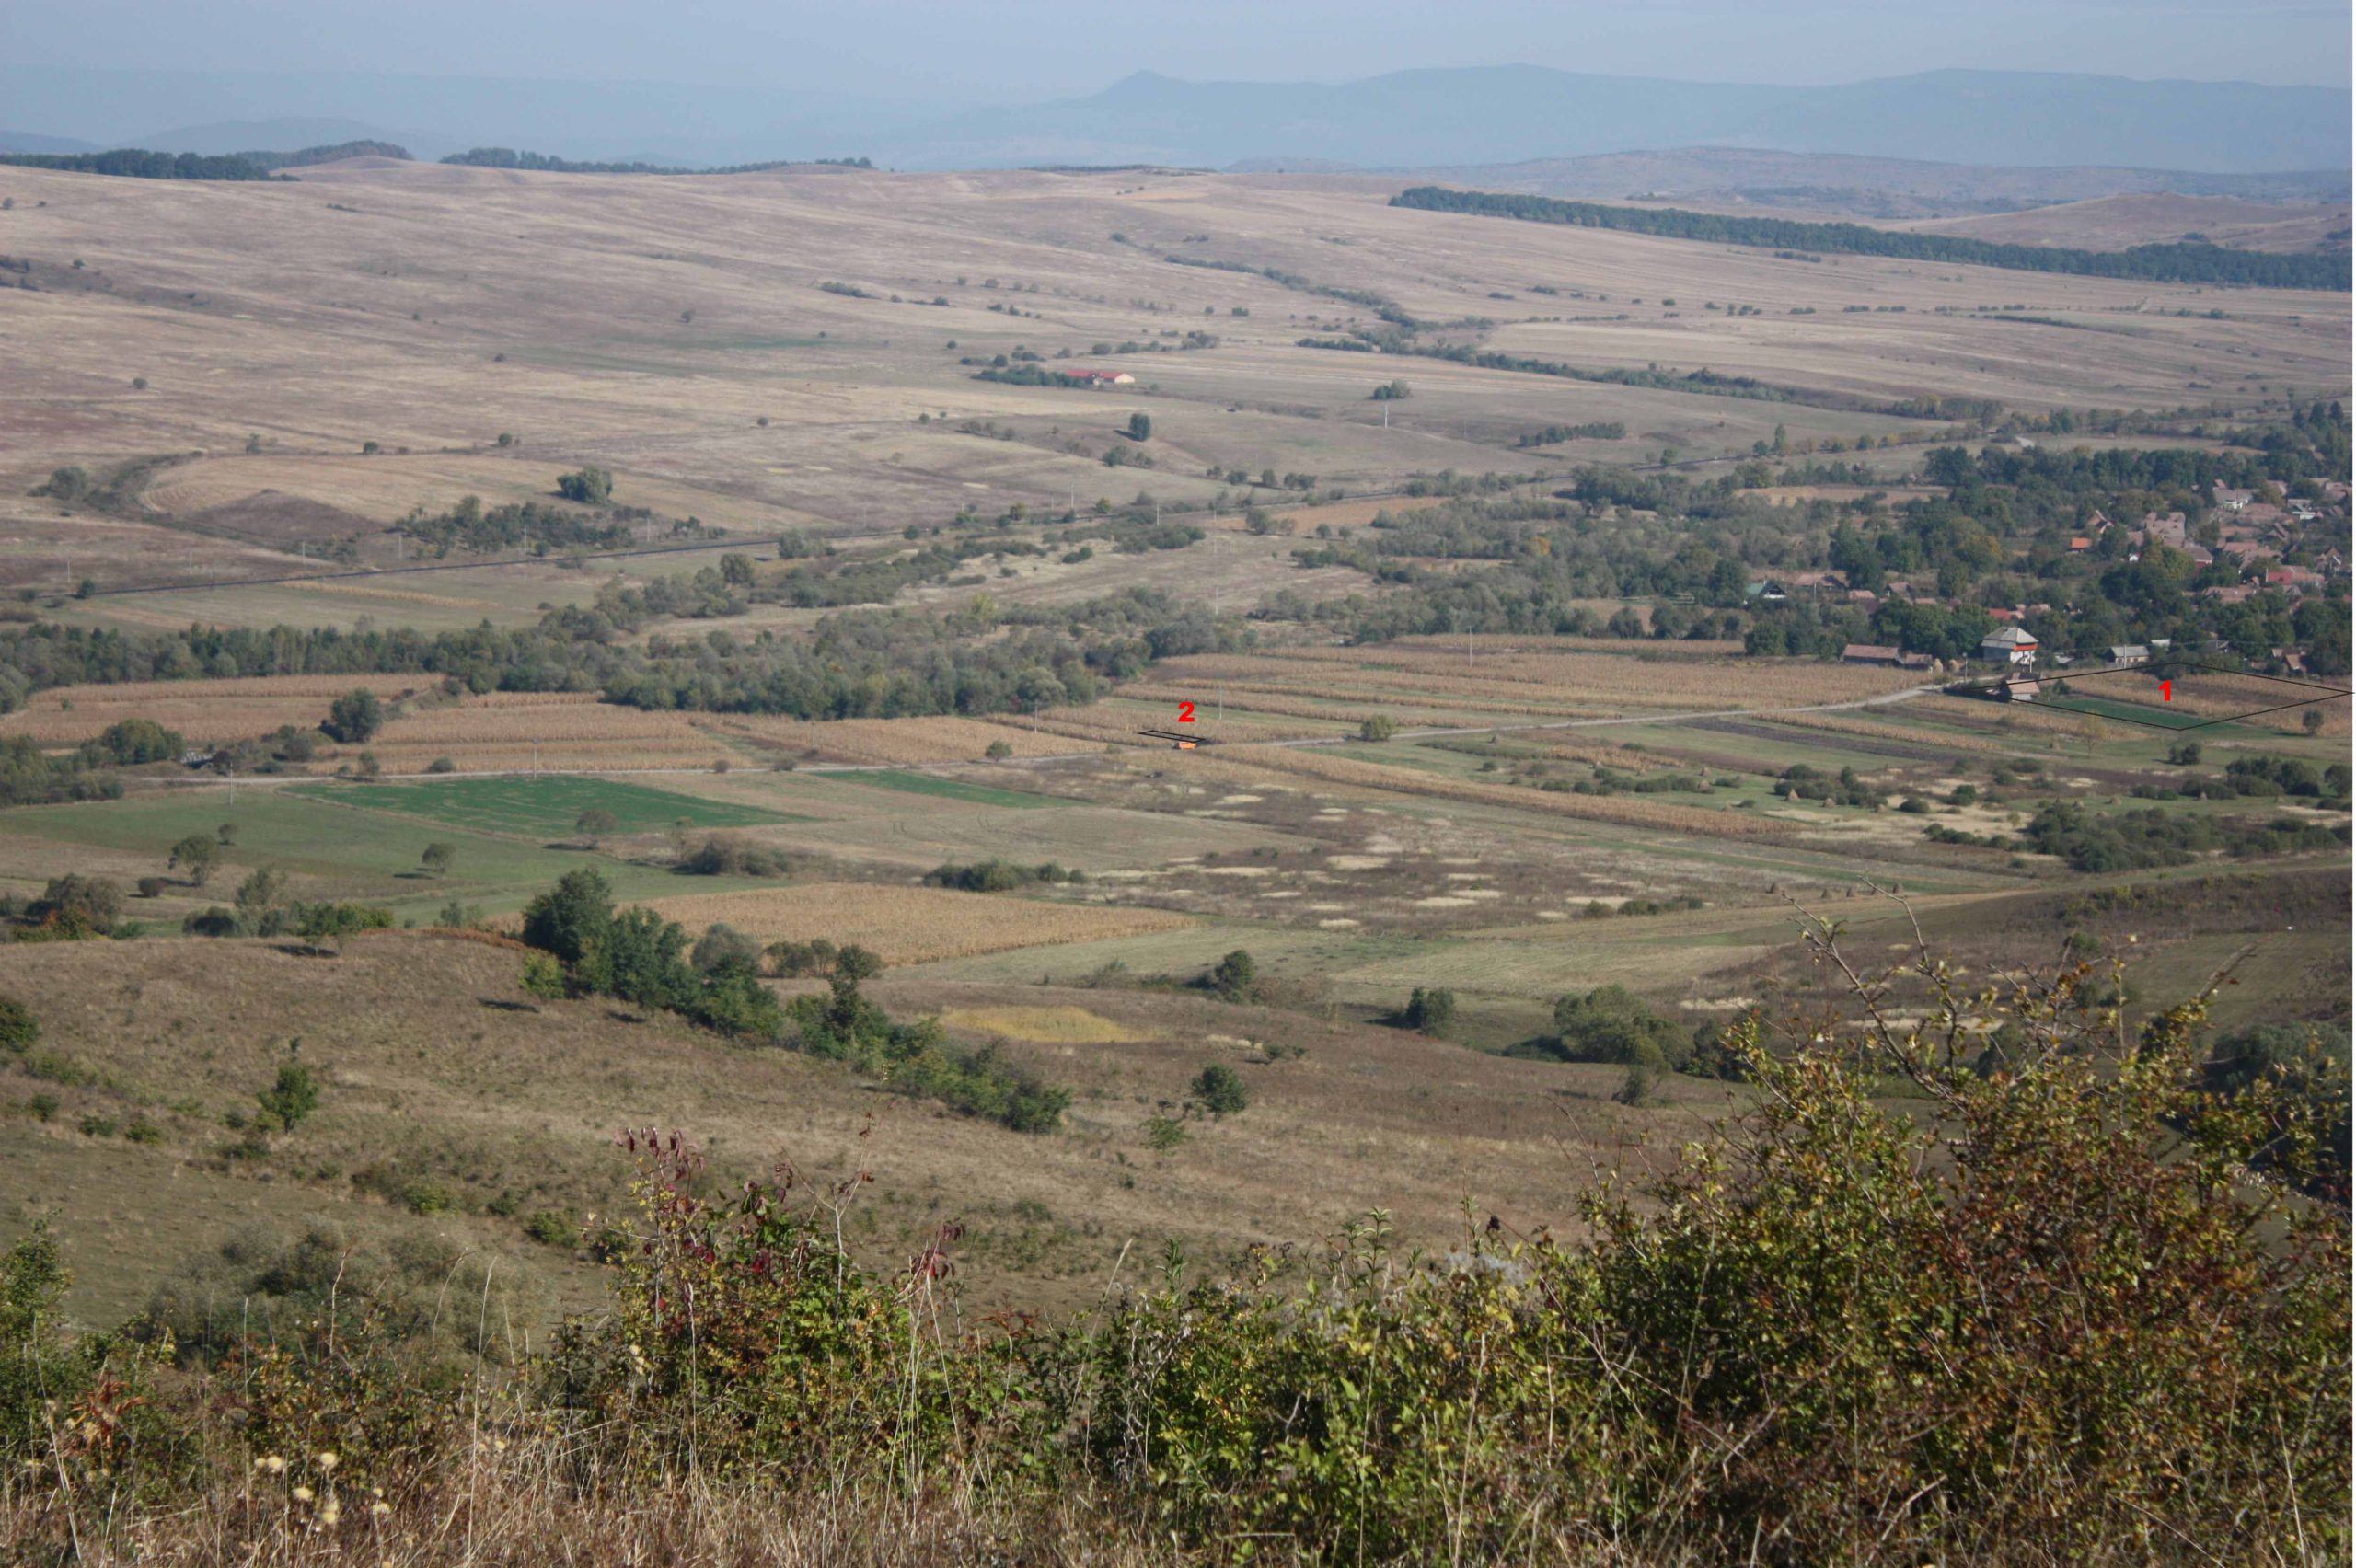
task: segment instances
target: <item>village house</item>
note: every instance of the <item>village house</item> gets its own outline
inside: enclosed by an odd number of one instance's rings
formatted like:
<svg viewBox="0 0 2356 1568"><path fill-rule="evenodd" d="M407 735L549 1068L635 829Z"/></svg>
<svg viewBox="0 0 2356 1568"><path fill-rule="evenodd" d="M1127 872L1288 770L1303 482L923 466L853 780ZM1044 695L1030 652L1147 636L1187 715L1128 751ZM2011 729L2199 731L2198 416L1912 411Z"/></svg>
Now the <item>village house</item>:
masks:
<svg viewBox="0 0 2356 1568"><path fill-rule="evenodd" d="M2039 684L2034 679L2023 677L2013 677L2003 682L2003 689L2005 699L2012 702L2027 702L2036 700Z"/></svg>
<svg viewBox="0 0 2356 1568"><path fill-rule="evenodd" d="M2000 627L1984 638L1978 650L1978 657L1984 661L2026 665L2034 663L2039 645L2035 638L2018 626L2007 625Z"/></svg>
<svg viewBox="0 0 2356 1568"><path fill-rule="evenodd" d="M2150 648L2146 645L2111 645L2108 651L2110 663L2118 666L2132 666L2148 663L2150 656Z"/></svg>
<svg viewBox="0 0 2356 1568"><path fill-rule="evenodd" d="M1086 369L1062 372L1070 379L1094 386L1122 386L1134 384L1135 376L1128 372Z"/></svg>

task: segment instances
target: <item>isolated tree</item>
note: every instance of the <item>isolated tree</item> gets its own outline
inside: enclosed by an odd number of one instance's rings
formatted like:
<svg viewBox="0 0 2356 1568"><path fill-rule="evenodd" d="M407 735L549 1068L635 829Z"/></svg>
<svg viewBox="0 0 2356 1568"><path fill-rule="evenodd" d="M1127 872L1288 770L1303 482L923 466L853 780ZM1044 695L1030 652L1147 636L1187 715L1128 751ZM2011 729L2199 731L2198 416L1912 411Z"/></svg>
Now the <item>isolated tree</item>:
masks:
<svg viewBox="0 0 2356 1568"><path fill-rule="evenodd" d="M335 699L331 705L328 721L322 727L337 740L345 744L361 744L372 739L383 724L382 706L375 692L364 687L355 689Z"/></svg>
<svg viewBox="0 0 2356 1568"><path fill-rule="evenodd" d="M1240 1075L1224 1064L1213 1063L1205 1066L1192 1081L1190 1090L1193 1099L1213 1116L1220 1116L1242 1112L1249 1106L1249 1091Z"/></svg>
<svg viewBox="0 0 2356 1568"><path fill-rule="evenodd" d="M250 934L261 936L276 935L283 918L287 882L284 873L273 868L261 867L252 871L237 888L234 901L241 927Z"/></svg>
<svg viewBox="0 0 2356 1568"><path fill-rule="evenodd" d="M67 503L77 502L88 497L94 490L94 483L88 471L76 464L54 468L47 481L34 492Z"/></svg>
<svg viewBox="0 0 2356 1568"><path fill-rule="evenodd" d="M527 944L551 953L566 964L578 964L592 944L602 938L613 922L613 901L608 884L596 870L585 868L566 873L550 891L536 897L525 908L521 936Z"/></svg>
<svg viewBox="0 0 2356 1568"><path fill-rule="evenodd" d="M1456 1014L1456 997L1449 989L1416 987L1401 1017L1408 1027L1420 1032L1435 1035L1446 1034L1453 1025Z"/></svg>
<svg viewBox="0 0 2356 1568"><path fill-rule="evenodd" d="M840 947L835 957L835 974L853 982L862 981L880 972L884 965L880 956L866 948L854 944Z"/></svg>
<svg viewBox="0 0 2356 1568"><path fill-rule="evenodd" d="M1395 721L1386 715L1375 715L1363 720L1359 727L1358 739L1369 742L1387 742L1395 735L1397 728Z"/></svg>
<svg viewBox="0 0 2356 1568"><path fill-rule="evenodd" d="M421 855L421 866L429 875L438 878L445 875L456 854L456 847L447 842L436 841L426 846Z"/></svg>
<svg viewBox="0 0 2356 1568"><path fill-rule="evenodd" d="M214 831L214 836L220 844L225 847L234 845L238 828L235 823L224 822Z"/></svg>
<svg viewBox="0 0 2356 1568"><path fill-rule="evenodd" d="M326 902L296 907L296 932L314 951L332 951L340 955L348 938L384 923L365 906L348 902Z"/></svg>
<svg viewBox="0 0 2356 1568"><path fill-rule="evenodd" d="M610 502L613 491L613 476L609 470L593 467L586 467L563 475L557 479L557 490L563 498L582 504L603 505Z"/></svg>
<svg viewBox="0 0 2356 1568"><path fill-rule="evenodd" d="M604 836L617 832L620 824L616 813L602 808L592 808L583 811L576 820L575 832L593 845Z"/></svg>
<svg viewBox="0 0 2356 1568"><path fill-rule="evenodd" d="M186 871L192 885L203 886L218 863L220 856L220 842L210 833L201 832L188 836L172 847L167 868Z"/></svg>
<svg viewBox="0 0 2356 1568"><path fill-rule="evenodd" d="M290 1133L317 1108L320 1096L310 1068L300 1063L288 1063L281 1067L271 1087L258 1093L257 1100L269 1125Z"/></svg>
<svg viewBox="0 0 2356 1568"><path fill-rule="evenodd" d="M1209 987L1230 1000L1247 1000L1256 990L1256 967L1250 954L1245 950L1235 950L1223 957L1207 976Z"/></svg>
<svg viewBox="0 0 2356 1568"><path fill-rule="evenodd" d="M29 1009L13 997L0 995L0 1051L21 1055L39 1041L39 1023Z"/></svg>
<svg viewBox="0 0 2356 1568"><path fill-rule="evenodd" d="M1152 428L1150 416L1142 410L1132 414L1127 426L1127 432L1131 439L1141 443L1150 438Z"/></svg>

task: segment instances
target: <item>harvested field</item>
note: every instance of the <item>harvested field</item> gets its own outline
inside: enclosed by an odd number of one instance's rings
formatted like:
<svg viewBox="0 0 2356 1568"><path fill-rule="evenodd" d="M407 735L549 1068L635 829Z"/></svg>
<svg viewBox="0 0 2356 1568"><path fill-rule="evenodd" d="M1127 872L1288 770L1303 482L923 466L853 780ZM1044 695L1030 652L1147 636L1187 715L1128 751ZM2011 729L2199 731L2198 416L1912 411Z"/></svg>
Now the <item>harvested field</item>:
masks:
<svg viewBox="0 0 2356 1568"><path fill-rule="evenodd" d="M1128 692L1133 697L1149 688L1203 689L1224 682L1238 705L1255 707L1260 697L1383 708L1403 723L1440 709L1455 714L1576 718L1634 712L1716 709L1855 701L1912 688L1923 683L1911 673L1809 661L1752 661L1739 670L1719 661L1507 648L1468 660L1461 651L1380 646L1350 649L1318 648L1255 655L1203 655L1163 661Z"/></svg>
<svg viewBox="0 0 2356 1568"><path fill-rule="evenodd" d="M1869 738L1878 738L1981 755L2000 755L2014 749L1985 739L1827 713L1796 713L1776 715L1776 722L1787 726Z"/></svg>
<svg viewBox="0 0 2356 1568"><path fill-rule="evenodd" d="M757 749L807 752L825 761L915 765L982 760L991 744L1003 744L1017 757L1060 755L1101 748L978 720L953 717L930 717L883 720L840 720L816 723L778 715L703 715L695 721L699 728L742 741Z"/></svg>
<svg viewBox="0 0 2356 1568"><path fill-rule="evenodd" d="M528 702L479 698L405 714L389 721L370 744L387 771L410 774L446 755L460 771L491 771L536 766L556 768L607 769L702 766L739 756L733 747L698 730L685 716L601 702L595 693L536 693Z"/></svg>
<svg viewBox="0 0 2356 1568"><path fill-rule="evenodd" d="M817 882L784 888L664 898L650 905L664 917L698 931L717 921L731 925L763 943L826 938L840 945L857 944L872 950L889 964L907 964L1019 949L1148 934L1192 926L1189 917L1155 909L1107 907L934 889L847 882Z"/></svg>
<svg viewBox="0 0 2356 1568"><path fill-rule="evenodd" d="M185 735L191 744L223 743L262 736L286 725L314 731L325 719L333 698L364 686L387 702L433 684L433 677L422 675L294 675L219 680L143 682L58 687L33 695L20 710L0 718L0 737L23 735L44 744L73 744L96 737L110 725L132 718L151 720Z"/></svg>

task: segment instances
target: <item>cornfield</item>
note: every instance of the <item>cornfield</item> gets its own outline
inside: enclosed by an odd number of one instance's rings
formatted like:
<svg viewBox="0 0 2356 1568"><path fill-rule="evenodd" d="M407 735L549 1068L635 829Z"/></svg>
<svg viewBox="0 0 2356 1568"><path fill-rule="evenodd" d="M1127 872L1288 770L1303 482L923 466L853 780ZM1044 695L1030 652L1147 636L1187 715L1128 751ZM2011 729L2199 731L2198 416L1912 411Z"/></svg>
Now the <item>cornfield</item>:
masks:
<svg viewBox="0 0 2356 1568"><path fill-rule="evenodd" d="M821 882L781 888L680 896L655 901L650 907L695 931L722 921L763 943L819 939L870 948L888 963L907 964L1030 947L1096 940L1184 928L1195 923L1189 917L1155 909L1057 903L1011 896L867 883Z"/></svg>
<svg viewBox="0 0 2356 1568"><path fill-rule="evenodd" d="M306 730L319 726L334 698L364 686L388 702L432 684L432 677L418 675L296 675L194 681L144 682L64 686L35 694L19 711L0 718L0 736L26 736L42 744L73 744L94 738L117 721L147 719L182 733L192 743L219 743L260 737L288 724Z"/></svg>
<svg viewBox="0 0 2356 1568"><path fill-rule="evenodd" d="M461 771L488 771L537 766L581 769L699 767L735 756L732 747L698 729L685 715L603 703L592 693L500 694L401 714L389 721L369 744L385 768L394 772L418 772L438 758L448 757Z"/></svg>

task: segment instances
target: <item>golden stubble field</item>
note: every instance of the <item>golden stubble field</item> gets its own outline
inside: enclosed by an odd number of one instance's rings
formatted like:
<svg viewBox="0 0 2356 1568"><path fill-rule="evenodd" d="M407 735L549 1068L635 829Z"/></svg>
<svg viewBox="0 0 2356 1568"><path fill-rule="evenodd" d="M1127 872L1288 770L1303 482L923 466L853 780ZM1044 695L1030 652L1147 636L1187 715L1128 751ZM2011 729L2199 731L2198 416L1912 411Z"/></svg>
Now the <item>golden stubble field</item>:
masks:
<svg viewBox="0 0 2356 1568"><path fill-rule="evenodd" d="M1091 941L1183 928L1195 923L1188 917L1160 909L1113 906L866 882L809 882L779 889L687 895L657 900L649 906L696 932L714 923L729 924L762 944L826 938L839 944L866 946L889 964L911 964L1030 947Z"/></svg>
<svg viewBox="0 0 2356 1568"><path fill-rule="evenodd" d="M310 169L295 183L230 187L6 170L0 251L32 260L31 287L0 290L0 332L17 372L0 391L0 566L14 581L67 582L71 548L116 575L158 574L174 552L212 550L200 577L279 560L320 512L377 525L413 505L544 495L553 473L584 461L614 468L618 500L756 535L789 525L871 537L976 507L1215 494L1207 469L1315 473L1323 482L1378 490L1414 472L1561 467L1574 454L1513 449L1512 436L1544 424L1622 420L1627 441L1580 444L1577 457L1634 462L1667 444L1703 455L1763 438L1908 434L1920 421L1299 349L1296 340L1372 319L1365 308L1255 275L1166 260L1224 261L1388 295L1427 319L1493 318L1492 346L1588 365L1697 365L1881 397L1966 391L2027 407L2180 403L2195 381L2223 400L2345 390L2348 297L2155 286L1851 258L1814 265L1756 250L1386 208L1390 181L1260 176L918 174L806 168L698 179L542 175L415 165ZM54 467L184 454L124 516L101 521L27 494ZM1131 370L1138 384L1098 393L976 383L959 359L1022 350ZM1105 468L1115 429L1139 409L1154 415L1151 470ZM1176 344L1191 329L1217 334L1218 348L1093 359L1095 343ZM2062 329L1936 313L1990 303L2074 322ZM1384 425L1368 389L1397 374L1415 388ZM223 539L250 504L262 544ZM1703 306L1731 301L1763 313L1733 318ZM983 421L1012 441L960 430Z"/></svg>

